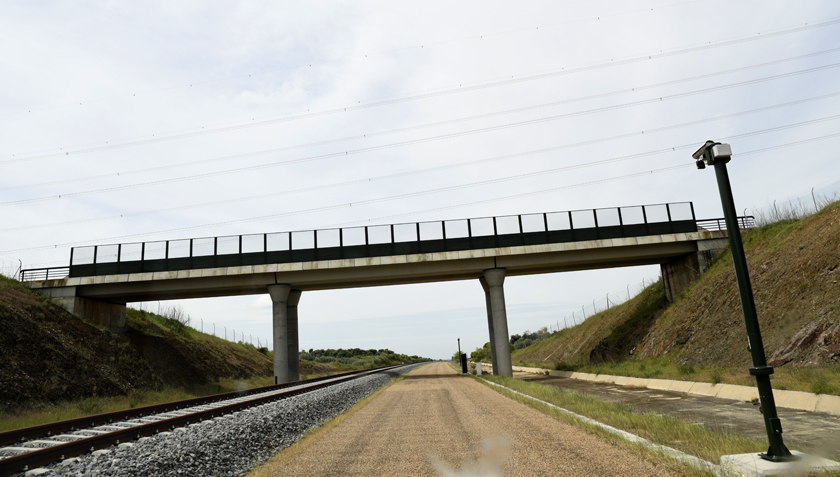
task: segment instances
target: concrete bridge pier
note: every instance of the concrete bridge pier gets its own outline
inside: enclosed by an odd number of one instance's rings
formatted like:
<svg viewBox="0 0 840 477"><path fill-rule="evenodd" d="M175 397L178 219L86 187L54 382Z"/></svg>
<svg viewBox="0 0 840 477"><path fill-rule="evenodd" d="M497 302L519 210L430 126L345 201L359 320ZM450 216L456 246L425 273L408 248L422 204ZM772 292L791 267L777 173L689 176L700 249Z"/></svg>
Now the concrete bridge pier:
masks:
<svg viewBox="0 0 840 477"><path fill-rule="evenodd" d="M287 300L287 324L288 346L289 381L300 381L299 345L298 318L298 305L302 292L299 290L290 290Z"/></svg>
<svg viewBox="0 0 840 477"><path fill-rule="evenodd" d="M489 286L486 279L482 275L479 279L481 285L485 293L486 303L486 309L489 333L489 341L491 352L491 362L493 371L498 369L495 336L493 324L493 319L491 303L490 299Z"/></svg>
<svg viewBox="0 0 840 477"><path fill-rule="evenodd" d="M491 338L491 351L494 355L493 366L493 374L512 377L512 366L508 332L503 284L507 269L501 268L495 268L484 270L482 286L486 285L486 299L489 306L489 315ZM495 349L492 348L495 343Z"/></svg>
<svg viewBox="0 0 840 477"><path fill-rule="evenodd" d="M298 290L292 291L290 285L284 284L268 286L268 291L272 300L273 322L274 368L275 382L279 384L299 380L299 366L297 320L297 305L301 294Z"/></svg>

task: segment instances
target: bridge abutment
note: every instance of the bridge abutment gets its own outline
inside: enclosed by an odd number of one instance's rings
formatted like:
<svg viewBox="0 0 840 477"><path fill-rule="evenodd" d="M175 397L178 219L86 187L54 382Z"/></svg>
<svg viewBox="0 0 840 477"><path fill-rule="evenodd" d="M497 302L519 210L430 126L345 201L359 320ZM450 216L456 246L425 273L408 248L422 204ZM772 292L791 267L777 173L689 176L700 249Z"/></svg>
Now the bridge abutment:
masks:
<svg viewBox="0 0 840 477"><path fill-rule="evenodd" d="M672 302L698 278L712 266L714 259L722 253L728 242L724 238L714 240L697 241L698 251L681 257L675 260L660 265L663 282L667 299Z"/></svg>
<svg viewBox="0 0 840 477"><path fill-rule="evenodd" d="M126 324L126 303L113 303L77 296L76 287L62 287L58 288L45 288L36 290L50 299L50 301L60 306L69 312L87 321L98 325L116 328L124 328Z"/></svg>
<svg viewBox="0 0 840 477"><path fill-rule="evenodd" d="M482 286L486 286L486 299L489 306L489 318L491 333L491 351L494 355L493 364L493 374L512 377L512 366L506 312L506 308L503 285L506 273L505 268L484 269ZM492 348L495 342L495 349Z"/></svg>

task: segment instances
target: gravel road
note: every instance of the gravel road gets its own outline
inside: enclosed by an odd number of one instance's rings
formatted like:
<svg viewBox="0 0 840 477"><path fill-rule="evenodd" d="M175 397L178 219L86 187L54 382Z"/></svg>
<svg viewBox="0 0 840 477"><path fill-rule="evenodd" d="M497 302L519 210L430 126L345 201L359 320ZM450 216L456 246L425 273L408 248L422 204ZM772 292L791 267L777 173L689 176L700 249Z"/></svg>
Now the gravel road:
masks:
<svg viewBox="0 0 840 477"><path fill-rule="evenodd" d="M469 378L458 375L445 363L434 363L414 370L401 382L394 385L329 431L313 436L314 440L282 466L275 475L363 476L392 475L551 476L657 476L674 475L661 466L657 467L578 428L558 421L516 401L510 399Z"/></svg>

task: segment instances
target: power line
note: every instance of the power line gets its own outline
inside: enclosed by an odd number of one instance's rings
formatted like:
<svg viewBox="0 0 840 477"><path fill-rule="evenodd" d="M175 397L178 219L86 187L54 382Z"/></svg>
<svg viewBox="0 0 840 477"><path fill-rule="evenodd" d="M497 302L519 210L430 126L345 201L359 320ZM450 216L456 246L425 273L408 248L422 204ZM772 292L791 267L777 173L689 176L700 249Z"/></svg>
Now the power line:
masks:
<svg viewBox="0 0 840 477"><path fill-rule="evenodd" d="M801 26L764 34L759 34L680 49L669 52L656 53L607 62L544 73L467 86L385 100L330 109L317 112L309 112L292 116L258 121L254 119L250 122L232 126L214 128L208 127L192 132L167 136L155 137L124 143L90 148L73 151L65 151L2 161L0 165L10 163L69 156L71 154L83 154L180 139L293 121L406 102L419 100L484 89L561 76L663 58L748 42L834 25L840 23L840 19L834 19L823 22L808 24Z"/></svg>
<svg viewBox="0 0 840 477"><path fill-rule="evenodd" d="M505 177L470 183L358 201L253 217L142 233L50 245L9 250L0 250L0 253L8 253L41 250L69 246L77 246L95 242L111 241L212 227L236 224L340 209L389 201L421 196L503 182L550 173L546 171L539 171L532 173ZM420 214L525 197L593 185L646 175L665 172L688 167L694 167L693 162L668 167L570 185L556 187L495 198L393 215L333 225L327 227L337 227ZM808 139L739 153L739 156L752 154L808 143L840 136L840 132ZM674 147L671 151L693 147L696 143Z"/></svg>
<svg viewBox="0 0 840 477"><path fill-rule="evenodd" d="M196 204L178 206L146 211L77 220L0 229L0 233L15 232L17 231L117 219L219 205L315 191L405 177L463 167L470 166L546 153L602 141L598 140L568 144L541 149L433 167L373 177L307 187L251 196L227 199ZM552 173L606 164L693 147L695 143L684 145L668 147L662 149L584 163L547 170L541 173ZM752 136L840 119L840 114L738 134L720 138L723 141ZM667 129L714 121L721 117L700 120L667 127ZM510 176L517 179L521 176Z"/></svg>
<svg viewBox="0 0 840 477"><path fill-rule="evenodd" d="M173 90L178 89L187 89L196 86L252 77L267 74L296 70L302 68L310 68L314 65L319 65L352 59L361 59L370 56L415 49L425 49L425 47L479 39L486 37L537 30L567 24L593 20L641 12L654 11L653 7L640 9L573 20L551 23L534 27L521 28L496 32L486 33L476 36L472 36L434 42L424 42L420 44L405 47L379 51L362 55L337 58L301 64L297 66L238 75L202 81L196 81L173 86L137 92L84 100L80 102L76 100L70 103L48 107L23 109L0 114L2 116L48 110L88 103L105 101L115 99L134 97L141 95ZM705 1L706 0L692 0L678 3L656 7L658 9L666 8Z"/></svg>
<svg viewBox="0 0 840 477"><path fill-rule="evenodd" d="M700 75L659 83L634 87L613 91L525 107L412 126L376 132L319 141L303 144L221 157L118 172L77 178L71 178L39 183L4 187L0 191L13 190L116 177L134 174L151 172L244 158L273 153L284 152L302 148L326 145L352 140L357 140L428 128L505 115L524 112L578 102L672 85L769 66L840 51L839 47L753 65Z"/></svg>
<svg viewBox="0 0 840 477"><path fill-rule="evenodd" d="M12 205L65 198L166 184L259 170L286 165L309 162L342 156L346 156L441 140L542 123L561 119L655 103L767 81L837 67L840 63L833 64L751 80L682 93L615 105L505 124L434 136L363 148L250 166L145 182L99 189L1 202L0 206ZM614 139L661 131L669 128L657 128L637 133L631 133L610 138ZM816 98L791 102L786 104L795 104L816 99ZM836 95L840 93L819 96L820 99ZM775 108L757 108L754 112ZM699 123L695 121L684 125Z"/></svg>

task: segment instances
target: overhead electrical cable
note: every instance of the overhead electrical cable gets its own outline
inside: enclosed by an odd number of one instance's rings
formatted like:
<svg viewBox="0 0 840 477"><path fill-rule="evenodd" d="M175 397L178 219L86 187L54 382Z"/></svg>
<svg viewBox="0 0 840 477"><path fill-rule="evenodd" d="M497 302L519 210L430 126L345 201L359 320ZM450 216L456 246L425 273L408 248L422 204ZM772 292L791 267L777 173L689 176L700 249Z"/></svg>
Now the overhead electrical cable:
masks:
<svg viewBox="0 0 840 477"><path fill-rule="evenodd" d="M314 65L326 64L353 59L361 59L376 55L381 55L389 53L408 50L423 49L427 47L472 40L488 37L543 29L566 24L588 21L641 12L653 11L655 8L643 8L611 14L607 14L567 21L557 22L531 27L494 32L448 40L425 42L421 44L369 53L361 55L315 61L291 67L257 72L201 81L196 81L173 86L154 89L105 97L88 99L81 101L75 101L65 104L46 107L25 109L0 113L0 117L14 114L29 113L33 111L42 111L77 105L123 98L135 97L141 95L179 89L188 89L196 86L252 77L267 74L296 70L302 68L310 68ZM704 0L691 0L683 2L657 6L656 10L661 9L706 1Z"/></svg>
<svg viewBox="0 0 840 477"><path fill-rule="evenodd" d="M4 187L0 191L13 190L79 182L100 179L110 179L134 174L145 173L244 158L267 154L284 152L302 148L326 145L353 140L357 140L441 126L511 114L518 113L616 95L637 92L658 87L668 86L728 74L734 73L840 51L840 47L768 62L654 84L640 86L602 93L524 107L412 126L319 141L297 145L239 154L138 169L76 178L69 178L53 181Z"/></svg>
<svg viewBox="0 0 840 477"><path fill-rule="evenodd" d="M375 182L464 167L552 152L581 145L581 142L565 145L451 164L373 177L363 178L335 183L312 186L244 197L230 198L222 200L129 213L60 222L23 226L0 229L0 233L4 233L43 228L126 218L138 216L193 209L275 197ZM540 171L541 175L602 165L689 148L696 144L691 144L668 147L656 150L566 166ZM840 114L723 137L720 140L729 140L769 133L840 119ZM706 119L694 123L707 123L712 120ZM805 142L810 142L814 139L809 139ZM520 176L510 176L516 179Z"/></svg>
<svg viewBox="0 0 840 477"><path fill-rule="evenodd" d="M670 100L767 81L839 66L840 62L819 67L757 79L682 93L604 107L494 126L393 143L288 160L178 177L145 182L77 192L0 202L0 206L4 206L73 197L153 186L252 171L337 157L346 156L447 139L536 124L545 122L631 107L645 104L658 103ZM640 135L688 125L699 121L663 128L658 128L596 140L599 142ZM721 116L715 119L721 119L778 108L780 104L744 112ZM839 95L837 92L812 98L785 103L786 106Z"/></svg>
<svg viewBox="0 0 840 477"><path fill-rule="evenodd" d="M505 182L525 178L548 174L557 171L537 171L530 173L485 180L421 191L412 192L389 196L285 212L205 224L167 229L158 231L63 243L52 245L9 250L0 250L0 253L7 253L39 250L69 246L74 246L140 237L212 227L236 224L334 210L422 196ZM468 203L463 203L416 212L387 216L390 218L433 211L444 210L478 204L513 199L608 182L695 166L693 162L684 164L576 184L556 187ZM742 156L819 141L840 136L840 132L831 134L739 153L738 156ZM696 143L673 147L672 151L696 147ZM352 224L369 222L375 219L369 219L365 221L356 221Z"/></svg>
<svg viewBox="0 0 840 477"><path fill-rule="evenodd" d="M759 34L679 49L673 51L656 53L590 65L508 79L454 88L362 104L351 105L315 112L309 112L292 116L243 123L238 125L221 127L208 127L188 133L149 138L141 140L76 150L44 154L0 161L0 165L10 163L68 156L72 154L81 154L186 138L292 121L323 116L436 97L544 79L617 66L630 64L743 43L834 25L840 23L840 18L763 34Z"/></svg>

